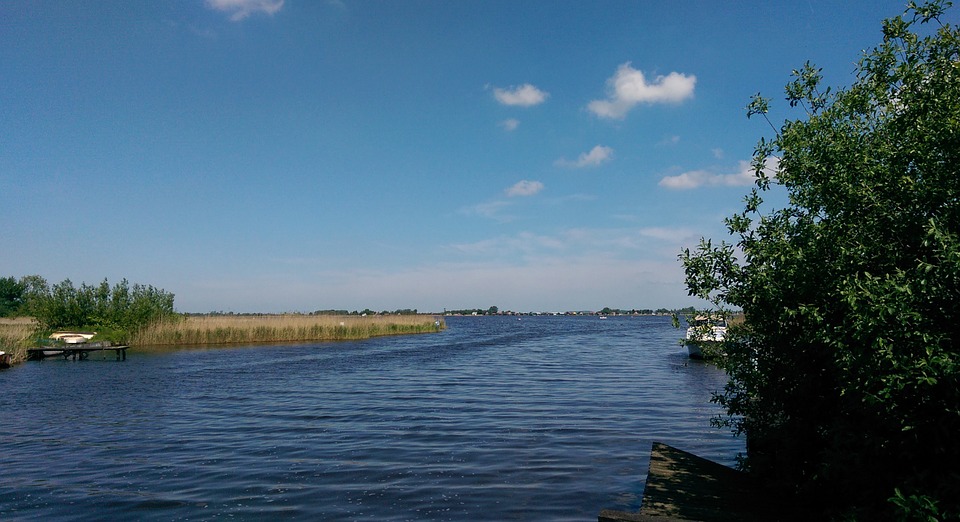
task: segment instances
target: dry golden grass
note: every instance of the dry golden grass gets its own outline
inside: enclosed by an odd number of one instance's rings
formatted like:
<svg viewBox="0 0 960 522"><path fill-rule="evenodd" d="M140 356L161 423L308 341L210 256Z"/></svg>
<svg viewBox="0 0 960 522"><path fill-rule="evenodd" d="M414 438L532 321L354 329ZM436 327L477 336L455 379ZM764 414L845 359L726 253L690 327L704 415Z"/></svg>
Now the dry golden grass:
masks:
<svg viewBox="0 0 960 522"><path fill-rule="evenodd" d="M35 335L37 325L33 318L22 318L0 318L0 351L4 351L11 355L11 362L14 363L20 362L26 359L27 354L26 350L30 347Z"/></svg>
<svg viewBox="0 0 960 522"><path fill-rule="evenodd" d="M446 328L442 318L424 315L382 316L319 316L297 315L265 315L261 316L195 316L161 321L134 334L129 341L130 345L143 346L231 344L266 342L297 342L364 339L377 336L434 332Z"/></svg>

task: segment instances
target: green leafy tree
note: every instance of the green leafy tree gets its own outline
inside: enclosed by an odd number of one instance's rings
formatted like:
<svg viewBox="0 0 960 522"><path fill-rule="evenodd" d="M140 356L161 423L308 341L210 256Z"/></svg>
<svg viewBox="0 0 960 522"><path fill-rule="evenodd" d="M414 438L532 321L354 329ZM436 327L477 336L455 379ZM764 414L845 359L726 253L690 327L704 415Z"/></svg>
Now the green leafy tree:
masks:
<svg viewBox="0 0 960 522"><path fill-rule="evenodd" d="M960 346L960 40L956 26L942 22L950 5L942 0L911 6L904 15L883 21L883 42L860 59L854 85L837 91L822 88L820 71L808 62L785 88L789 106L804 112L800 119L787 120L770 140L761 139L752 159L758 185L746 199L744 211L725 220L736 244L702 241L698 249L682 251L689 293L710 300L720 309L742 308L746 322L726 345L729 383L718 399L729 413L724 422L747 436L747 469L769 484L810 506L823 506L834 515L865 519L960 517L960 370L957 366ZM790 198L782 208L761 212L761 194L779 184ZM757 95L748 107L748 115L767 118L769 101Z"/></svg>
<svg viewBox="0 0 960 522"><path fill-rule="evenodd" d="M35 317L41 329L47 330L72 328L109 331L114 340L123 340L127 333L163 318L176 317L173 294L149 285L129 285L126 278L111 288L106 279L97 286L82 284L78 289L67 279L50 287L42 277L30 276L21 280L25 289L24 308L26 312Z"/></svg>
<svg viewBox="0 0 960 522"><path fill-rule="evenodd" d="M50 291L49 285L45 279L38 275L23 276L20 281L24 287L23 300L21 311L25 315L37 317Z"/></svg>
<svg viewBox="0 0 960 522"><path fill-rule="evenodd" d="M26 289L24 284L13 277L0 278L0 317L6 317L15 316L20 313L20 310L23 304L24 296Z"/></svg>

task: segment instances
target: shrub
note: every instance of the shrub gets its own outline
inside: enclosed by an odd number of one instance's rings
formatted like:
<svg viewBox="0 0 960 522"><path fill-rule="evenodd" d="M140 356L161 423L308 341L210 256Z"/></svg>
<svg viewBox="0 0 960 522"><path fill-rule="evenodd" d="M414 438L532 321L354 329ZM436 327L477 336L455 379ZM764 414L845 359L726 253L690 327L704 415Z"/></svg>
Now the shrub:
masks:
<svg viewBox="0 0 960 522"><path fill-rule="evenodd" d="M719 399L730 415L726 423L747 435L749 469L765 481L811 504L824 506L833 515L868 519L918 516L951 518L960 515L960 447L954 442L960 427L960 228L960 39L956 26L939 22L950 4L935 0L883 22L883 42L860 59L856 81L850 88L834 92L821 87L819 70L807 63L785 88L790 106L806 111L802 119L786 121L772 140L760 139L753 161L758 185L746 199L745 211L726 220L730 232L738 239L736 245L703 241L698 249L681 253L690 293L745 312L745 324L726 346L729 383ZM790 196L787 207L761 215L761 192L781 185ZM748 115L766 117L769 102L758 95L748 107Z"/></svg>
<svg viewBox="0 0 960 522"><path fill-rule="evenodd" d="M156 287L136 284L131 287L125 279L111 288L106 279L97 286L84 284L76 289L68 278L50 288L40 276L31 276L26 285L27 289L24 306L26 311L35 318L41 330L68 329L90 329L101 331L112 340L123 340L130 333L160 319L177 316L174 310L174 295Z"/></svg>

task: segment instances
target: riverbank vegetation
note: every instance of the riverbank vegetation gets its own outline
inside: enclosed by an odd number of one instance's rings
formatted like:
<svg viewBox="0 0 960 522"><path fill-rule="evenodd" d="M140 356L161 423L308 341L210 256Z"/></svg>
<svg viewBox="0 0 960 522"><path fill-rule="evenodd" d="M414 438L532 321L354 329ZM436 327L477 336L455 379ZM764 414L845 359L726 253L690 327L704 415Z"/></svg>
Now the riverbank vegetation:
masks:
<svg viewBox="0 0 960 522"><path fill-rule="evenodd" d="M124 341L131 332L163 318L177 316L174 310L174 294L148 285L135 284L131 286L126 279L112 286L105 280L95 286L84 283L78 288L68 279L51 286L42 276L32 275L17 280L11 277L0 278L0 309L4 316L19 316L33 318L39 333L60 330L97 331L99 340Z"/></svg>
<svg viewBox="0 0 960 522"><path fill-rule="evenodd" d="M130 285L126 279L112 286L105 280L95 286L84 283L78 288L68 279L51 286L42 276L32 275L16 279L12 277L0 278L0 317L6 318L0 324L0 349L11 354L12 363L25 360L27 347L35 346L55 330L96 332L95 341L127 342L133 332L161 319L179 317L173 309L174 294L148 285Z"/></svg>
<svg viewBox="0 0 960 522"><path fill-rule="evenodd" d="M436 332L446 327L442 318L426 315L402 315L348 316L285 314L281 315L237 315L191 316L161 320L137 331L130 339L130 343L139 346L222 344L326 341L363 339L380 336Z"/></svg>
<svg viewBox="0 0 960 522"><path fill-rule="evenodd" d="M4 351L11 356L11 363L21 362L26 359L27 352L25 351L32 345L35 340L37 328L37 322L31 318L20 317L14 318L0 317L0 351Z"/></svg>
<svg viewBox="0 0 960 522"><path fill-rule="evenodd" d="M298 342L366 339L378 336L435 332L446 328L443 318L417 314L415 310L403 309L386 315L368 311L335 315L328 310L310 314L181 314L174 311L174 294L148 285L131 285L125 280L111 287L107 280L95 286L84 283L78 289L69 279L51 286L42 277L33 275L17 279L12 277L0 278L0 349L11 354L14 363L26 359L26 350L56 330L96 332L95 341L109 341L139 346Z"/></svg>
<svg viewBox="0 0 960 522"><path fill-rule="evenodd" d="M789 105L804 112L799 119L789 120L757 146L753 162L757 186L747 198L744 211L725 220L737 244L702 242L699 248L681 253L690 294L711 300L718 309L735 307L746 313L743 326L730 332L723 364L731 380L718 400L730 413L725 423L747 436L747 470L787 501L822 512L809 514L811 519L876 520L936 520L960 518L960 447L955 441L960 425L960 207L960 33L954 25L943 23L950 3L939 0L911 7L905 15L883 21L883 42L860 59L854 84L843 90L823 89L820 71L808 62L785 88ZM790 198L785 207L761 213L761 192L784 189ZM748 115L768 119L769 100L757 96L748 107Z"/></svg>

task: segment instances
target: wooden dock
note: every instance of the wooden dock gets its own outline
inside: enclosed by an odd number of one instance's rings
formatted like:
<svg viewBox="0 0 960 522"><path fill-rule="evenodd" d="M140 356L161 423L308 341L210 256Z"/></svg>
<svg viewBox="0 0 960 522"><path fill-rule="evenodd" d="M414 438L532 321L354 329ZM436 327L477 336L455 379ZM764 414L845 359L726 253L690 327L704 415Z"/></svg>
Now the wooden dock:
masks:
<svg viewBox="0 0 960 522"><path fill-rule="evenodd" d="M755 490L748 476L744 473L661 443L653 442L650 463L640 511L632 513L603 509L598 516L598 522L646 522L689 521L717 522L763 520L776 520L754 494Z"/></svg>
<svg viewBox="0 0 960 522"><path fill-rule="evenodd" d="M48 358L62 357L63 359L82 360L88 359L91 353L98 352L105 354L112 351L117 361L126 360L126 350L130 347L126 345L115 345L105 341L103 342L83 343L59 345L45 347L31 348L27 350L29 360L42 360Z"/></svg>

